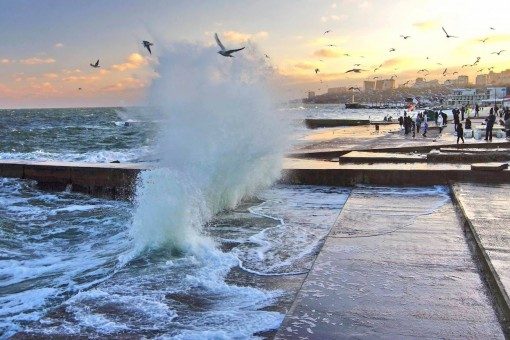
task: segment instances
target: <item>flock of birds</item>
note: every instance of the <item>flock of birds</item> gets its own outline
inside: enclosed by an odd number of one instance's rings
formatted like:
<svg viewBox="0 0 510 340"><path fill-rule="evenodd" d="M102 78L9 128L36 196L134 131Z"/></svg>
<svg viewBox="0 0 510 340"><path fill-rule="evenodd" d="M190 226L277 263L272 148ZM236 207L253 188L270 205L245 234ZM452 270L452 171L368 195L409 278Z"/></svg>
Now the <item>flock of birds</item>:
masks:
<svg viewBox="0 0 510 340"><path fill-rule="evenodd" d="M353 65L354 67L346 71L345 70L345 74L351 73L355 73L368 72L369 70L364 69L360 68L361 64L358 63ZM462 68L469 67L473 67L477 65L480 61L482 57L477 57L475 61L471 64L465 64L460 67ZM447 30L442 26L441 28L445 35L446 39L459 38L458 36L453 35L449 34ZM442 73L443 77L450 75L457 75L459 71L455 71L451 73L448 72L448 68L444 68ZM426 77L430 74L429 70L424 68L419 70L418 74ZM499 56L507 50L498 50L490 54ZM361 91L360 87L352 86L348 88L351 91ZM374 73L381 69L385 65L381 64L373 69L373 73ZM399 35L403 40L407 40L412 37L409 35ZM389 53L396 52L396 48L392 47L388 50ZM486 43L490 38L486 38L479 40L482 43ZM332 30L327 30L323 32L323 36L328 34L332 32ZM320 70L317 66L314 70L315 74L319 74ZM405 88L412 80L409 80L402 84ZM477 69L477 73L480 73L486 70L485 68ZM486 69L489 71L493 71L494 67L493 66ZM328 44L327 47L336 47L336 45L332 44ZM394 79L397 78L397 75L392 75L390 79ZM371 79L376 80L380 78L379 76L375 76ZM342 55L349 57L351 54L346 53ZM439 66L443 66L440 62L435 64ZM495 30L495 27L489 27L490 30ZM322 79L320 79L320 83L323 83ZM431 58L426 57L427 61ZM397 67L394 71L398 71ZM364 58L364 55L359 57ZM321 90L320 88L317 90Z"/></svg>
<svg viewBox="0 0 510 340"><path fill-rule="evenodd" d="M220 48L221 49L217 52L221 55L225 57L230 57L230 58L234 57L232 53L238 52L244 49L246 47L243 47L235 49L227 49L223 44L219 38L218 34L216 32L214 36L216 42ZM154 46L154 43L151 42L143 39L142 43L143 47L150 53L148 54L152 54L151 46ZM89 63L90 67L95 68L100 68L100 59L99 59L94 63ZM265 57L269 59L269 57L266 53ZM82 90L81 86L80 88L79 86L78 90Z"/></svg>

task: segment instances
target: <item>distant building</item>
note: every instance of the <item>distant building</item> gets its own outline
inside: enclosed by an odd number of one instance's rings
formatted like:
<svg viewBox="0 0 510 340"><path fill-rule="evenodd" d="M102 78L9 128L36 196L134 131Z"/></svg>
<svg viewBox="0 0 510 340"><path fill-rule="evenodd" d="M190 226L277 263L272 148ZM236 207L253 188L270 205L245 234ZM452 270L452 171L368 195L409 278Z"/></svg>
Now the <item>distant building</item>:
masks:
<svg viewBox="0 0 510 340"><path fill-rule="evenodd" d="M483 74L479 74L481 75L477 75L475 82L475 85L478 86L486 86L487 84L487 75Z"/></svg>
<svg viewBox="0 0 510 340"><path fill-rule="evenodd" d="M447 97L446 101L447 105L457 107L465 105L469 105L480 104L484 100L489 99L489 94L487 90L483 89L470 89L459 88L455 89L452 89L451 93Z"/></svg>
<svg viewBox="0 0 510 340"><path fill-rule="evenodd" d="M316 95L314 91L309 91L308 94L308 99L313 99Z"/></svg>
<svg viewBox="0 0 510 340"><path fill-rule="evenodd" d="M429 88L439 86L439 81L437 80L426 81L425 78L419 77L418 79L417 77L413 86L415 88Z"/></svg>
<svg viewBox="0 0 510 340"><path fill-rule="evenodd" d="M374 81L364 81L364 91L367 92L375 91L376 86L376 82Z"/></svg>
<svg viewBox="0 0 510 340"><path fill-rule="evenodd" d="M506 97L508 92L506 87L488 87L486 90L488 97L489 100L500 99L502 99Z"/></svg>
<svg viewBox="0 0 510 340"><path fill-rule="evenodd" d="M339 94L347 92L347 88L345 87L335 87L331 88L328 88L327 93L330 94Z"/></svg>
<svg viewBox="0 0 510 340"><path fill-rule="evenodd" d="M457 86L461 87L468 86L469 84L469 77L464 75L460 75L454 83Z"/></svg>
<svg viewBox="0 0 510 340"><path fill-rule="evenodd" d="M489 72L489 74L487 74L487 84L490 85L497 86L506 85L510 85L510 69L505 70L499 73Z"/></svg>
<svg viewBox="0 0 510 340"><path fill-rule="evenodd" d="M375 86L375 90L382 91L388 90L395 89L395 80L393 79L385 79L383 80L377 80Z"/></svg>

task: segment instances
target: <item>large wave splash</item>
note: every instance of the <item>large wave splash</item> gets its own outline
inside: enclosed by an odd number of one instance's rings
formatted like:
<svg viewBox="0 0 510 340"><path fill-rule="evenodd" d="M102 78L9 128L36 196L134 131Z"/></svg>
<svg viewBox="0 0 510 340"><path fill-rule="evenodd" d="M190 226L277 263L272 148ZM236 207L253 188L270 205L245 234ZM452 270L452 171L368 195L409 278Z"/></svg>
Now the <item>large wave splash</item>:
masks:
<svg viewBox="0 0 510 340"><path fill-rule="evenodd" d="M272 69L255 47L250 46L233 58L226 58L217 54L217 48L186 43L172 45L160 55L157 67L158 76L151 86L149 93L149 105L164 115L165 119L158 138L157 151L160 162L158 169L144 172L140 176L135 200L136 208L131 229L131 234L135 242L136 251L164 246L168 246L181 251L193 251L211 240L201 234L202 227L217 212L234 207L244 198L273 183L280 175L282 159L288 142L287 127L274 104L272 86Z"/></svg>

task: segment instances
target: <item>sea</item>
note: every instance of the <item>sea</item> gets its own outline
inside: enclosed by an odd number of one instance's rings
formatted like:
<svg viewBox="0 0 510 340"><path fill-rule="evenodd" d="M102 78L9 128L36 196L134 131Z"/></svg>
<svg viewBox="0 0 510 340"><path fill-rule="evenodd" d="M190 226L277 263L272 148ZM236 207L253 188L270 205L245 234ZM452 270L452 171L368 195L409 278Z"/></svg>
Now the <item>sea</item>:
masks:
<svg viewBox="0 0 510 340"><path fill-rule="evenodd" d="M41 191L34 181L0 178L0 338L27 336L58 337L82 336L89 337L144 337L189 339L262 338L272 335L279 326L325 237L331 228L350 192L349 188L267 185L233 205L213 210L211 215L192 228L174 227L180 223L193 225L192 220L174 217L189 208L193 217L201 208L181 204L190 196L182 193L175 211L166 212L174 202L163 201L161 211L144 207L143 201L151 201L150 188L140 188L140 201L122 201L91 197L80 193ZM113 161L147 163L162 162L156 146L162 129L169 126L146 108L70 108L66 109L38 109L0 110L0 160L65 161L107 163ZM302 105L281 106L295 135L305 133L303 118L337 118L382 117L388 113L363 110L347 110L335 105L312 106ZM145 234L144 227L152 234L165 233L166 243L153 243ZM176 194L172 185L165 193L158 192L158 197ZM179 243L184 237L195 241ZM160 215L160 220L153 220L154 215ZM211 171L211 162L204 171ZM174 223L163 228L166 221Z"/></svg>

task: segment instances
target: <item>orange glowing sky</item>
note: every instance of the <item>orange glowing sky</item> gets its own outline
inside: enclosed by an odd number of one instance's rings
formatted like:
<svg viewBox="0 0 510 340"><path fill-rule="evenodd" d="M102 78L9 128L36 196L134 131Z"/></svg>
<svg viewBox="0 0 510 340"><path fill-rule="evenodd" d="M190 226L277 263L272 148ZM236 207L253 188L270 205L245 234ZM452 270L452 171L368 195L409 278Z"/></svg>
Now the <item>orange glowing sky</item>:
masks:
<svg viewBox="0 0 510 340"><path fill-rule="evenodd" d="M1 4L0 20L4 37L0 43L0 107L36 107L134 105L143 97L145 90L155 76L154 67L158 57L158 46L181 40L194 41L205 44L213 43L212 33L218 32L228 44L239 45L250 40L271 57L270 62L284 80L280 85L288 98L301 98L306 90L345 85L359 85L365 79L398 75L397 85L416 78L423 67L431 72L426 79L454 79L453 72L468 75L473 82L478 70L493 67L496 73L510 67L510 3L505 0L497 0L489 2L447 0L407 0L277 1L238 2L222 1L189 1L177 3L168 1L121 1L7 0ZM150 57L139 43L144 39L155 41L154 54ZM346 73L356 64L366 71L359 74ZM101 69L93 69L87 64L101 58ZM461 69L461 65L473 63L477 57L482 57L478 65ZM450 34L460 38L447 39L442 30L443 25ZM446 67L449 73L445 78L442 74ZM320 73L316 76L314 68L320 68ZM405 41L399 35L410 35ZM499 55L491 53L507 49Z"/></svg>

